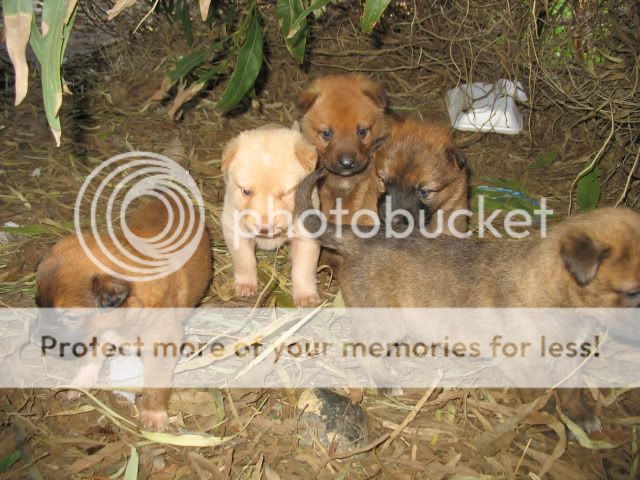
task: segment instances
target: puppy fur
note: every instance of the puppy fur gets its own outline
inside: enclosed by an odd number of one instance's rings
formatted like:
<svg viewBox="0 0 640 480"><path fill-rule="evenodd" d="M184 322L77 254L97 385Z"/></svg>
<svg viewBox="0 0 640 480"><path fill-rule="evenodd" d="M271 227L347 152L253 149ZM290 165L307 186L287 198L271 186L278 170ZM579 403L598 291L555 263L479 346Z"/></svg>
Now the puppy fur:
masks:
<svg viewBox="0 0 640 480"><path fill-rule="evenodd" d="M37 289L36 302L39 307L60 309L75 308L185 308L197 306L210 282L212 273L209 235L206 226L193 254L178 270L163 278L142 282L129 281L103 272L85 253L77 236L68 236L56 243L49 251L38 266L36 276ZM127 336L133 332L143 332L154 331L154 338L174 341L183 337L183 319L167 320L160 323L151 319L148 323L131 325L123 319L124 315L118 315L116 319L105 320L104 316L70 327L60 324L46 323L39 318L34 327L35 336L44 331L54 331L63 338L76 336L81 339L116 335L118 331ZM132 233L139 237L151 238L161 233L169 221L168 210L159 199L154 198L149 200L132 214L127 223ZM145 428L163 431L168 421L167 410L170 394L170 389L144 389L138 399L141 412L141 421ZM132 276L136 274L123 269L108 258L99 248L95 238L88 232L83 237L88 248L98 260L115 272ZM166 376L163 380L168 384L173 374L172 369L167 371L165 362L161 369L153 364L153 355L144 355L143 360L145 371ZM92 363L80 369L81 382L95 385L100 371L101 363ZM119 260L130 265L131 261L106 238L102 238L106 248ZM174 223L163 238L168 238L178 227L178 207L171 198L166 197L174 213ZM132 254L138 252L119 234L120 243Z"/></svg>
<svg viewBox="0 0 640 480"><path fill-rule="evenodd" d="M466 159L463 153L455 148L449 127L435 122L425 122L415 118L409 118L394 122L390 135L383 146L373 155L378 175L384 183L385 190L378 199L378 216L384 221L387 210L401 209L411 213L417 225L421 220L419 215L422 211L422 222L428 224L427 231L437 232L437 221L429 222L438 211L442 211L442 217L439 221L442 227L441 233L451 234L449 223L451 215L457 210L464 210L468 208L468 185L469 173ZM457 215L451 223L456 232L464 233L467 228L467 215ZM406 228L406 220L404 216L398 215L392 220L400 230Z"/></svg>
<svg viewBox="0 0 640 480"><path fill-rule="evenodd" d="M341 198L343 208L350 212L344 218L349 219L354 212L365 208L375 212L380 189L380 184L371 160L371 154L380 144L385 135L388 120L384 114L387 104L384 92L380 86L362 74L348 74L346 75L332 75L321 77L312 82L299 96L298 104L302 115L300 126L305 139L316 147L320 166L325 167L330 173L319 183L320 207L328 218L329 211L335 207L337 198Z"/></svg>
<svg viewBox="0 0 640 480"><path fill-rule="evenodd" d="M316 168L317 156L315 148L304 140L300 132L277 126L270 125L262 128L243 132L227 144L222 154L222 167L226 186L222 216L223 234L233 260L236 296L253 296L257 290L257 270L255 249L274 250L286 242L291 241L293 298L297 306L308 306L319 302L316 284L316 272L320 248L317 243L305 238L297 238L290 228L292 219L283 213L293 214L296 188L300 181ZM254 211L258 217L239 214L243 211ZM269 218L270 205L274 213L273 218Z"/></svg>
<svg viewBox="0 0 640 480"><path fill-rule="evenodd" d="M573 217L550 230L546 238L534 237L516 241L506 240L463 239L448 237L425 238L418 231L405 239L385 238L383 231L368 239L360 239L344 226L342 237L337 239L335 226L330 223L318 240L322 246L336 250L343 259L345 267L341 285L346 303L352 307L640 307L640 225L640 214L626 208L603 208ZM302 182L296 197L296 214L312 208L307 198L308 191L325 172L317 171ZM304 227L311 232L318 230L317 217L307 216ZM394 277L393 286L387 280L391 271Z"/></svg>
<svg viewBox="0 0 640 480"><path fill-rule="evenodd" d="M335 250L342 259L340 284L346 305L350 307L533 307L614 307L623 308L640 306L640 214L625 208L603 208L574 217L553 228L545 238L537 237L514 241L475 240L444 236L428 239L418 233L403 239L385 238L383 231L368 239L360 239L343 226L341 239L336 236L336 227L330 223L318 240L322 246ZM585 400L585 391L559 390L558 395L573 417L588 426L592 411ZM298 190L296 201L297 215L311 208L309 193L316 183L325 173L319 170L304 180ZM309 232L317 232L320 227L317 216L306 216L305 227Z"/></svg>

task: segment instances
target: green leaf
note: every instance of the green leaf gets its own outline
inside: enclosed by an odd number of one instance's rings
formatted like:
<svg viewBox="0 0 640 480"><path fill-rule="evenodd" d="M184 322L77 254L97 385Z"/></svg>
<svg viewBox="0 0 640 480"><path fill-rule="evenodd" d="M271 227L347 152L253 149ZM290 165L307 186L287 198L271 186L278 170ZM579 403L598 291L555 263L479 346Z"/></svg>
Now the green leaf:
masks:
<svg viewBox="0 0 640 480"><path fill-rule="evenodd" d="M75 17L76 7L76 0L50 1L44 2L42 14L42 26L46 25L46 34L42 35L37 26L34 18L31 31L30 44L41 66L42 87L45 110L49 125L58 146L60 145L61 127L58 112L62 102L62 86L61 65L65 50Z"/></svg>
<svg viewBox="0 0 640 480"><path fill-rule="evenodd" d="M379 20L390 3L390 0L367 0L364 9L360 24L362 30L366 33L371 33L375 25Z"/></svg>
<svg viewBox="0 0 640 480"><path fill-rule="evenodd" d="M293 38L299 31L302 27L303 24L306 24L306 19L309 14L325 6L333 0L316 0L307 8L300 13L292 23L287 34L287 38Z"/></svg>
<svg viewBox="0 0 640 480"><path fill-rule="evenodd" d="M0 461L0 472L4 472L7 470L15 463L20 459L21 455L20 450L16 450L11 453L3 457Z"/></svg>
<svg viewBox="0 0 640 480"><path fill-rule="evenodd" d="M581 178L578 183L576 191L576 197L578 205L581 211L586 211L594 209L597 205L599 200L601 191L599 181L602 172L597 166Z"/></svg>
<svg viewBox="0 0 640 480"><path fill-rule="evenodd" d="M251 18L248 25L246 38L239 52L236 65L230 80L226 88L218 102L216 107L227 110L239 103L242 99L249 91L255 82L262 66L263 58L263 35L260 23L258 10L254 8L251 14Z"/></svg>
<svg viewBox="0 0 640 480"><path fill-rule="evenodd" d="M301 28L293 37L289 38L288 35L292 22L304 11L304 5L302 0L278 0L276 10L280 29L285 41L288 50L298 63L303 63L308 31L306 30L307 23L305 17L301 24Z"/></svg>
<svg viewBox="0 0 640 480"><path fill-rule="evenodd" d="M193 37L189 6L188 0L183 0L178 7L180 10L178 14L182 25L183 34L185 35L185 38L189 47L193 46Z"/></svg>
<svg viewBox="0 0 640 480"><path fill-rule="evenodd" d="M276 277L273 285L268 293L271 298L275 299L277 306L283 308L294 308L295 306L294 302L292 297L280 283ZM266 285L270 280L271 276L268 272L261 268L258 271L258 277L260 281Z"/></svg>
<svg viewBox="0 0 640 480"><path fill-rule="evenodd" d="M552 164L559 158L560 152L555 149L546 153L541 156L528 167L530 169L540 169Z"/></svg>
<svg viewBox="0 0 640 480"><path fill-rule="evenodd" d="M137 480L139 467L139 456L137 451L135 447L131 447L131 452L124 475L122 480Z"/></svg>
<svg viewBox="0 0 640 480"><path fill-rule="evenodd" d="M207 48L201 49L186 55L177 61L176 60L175 67L167 73L167 78L174 83L187 75L195 68L201 64L213 53L220 51L224 45L224 41L219 41L211 43Z"/></svg>
<svg viewBox="0 0 640 480"><path fill-rule="evenodd" d="M21 14L26 14L31 15L33 11L33 0L3 0L2 4L4 13L5 16L9 16Z"/></svg>

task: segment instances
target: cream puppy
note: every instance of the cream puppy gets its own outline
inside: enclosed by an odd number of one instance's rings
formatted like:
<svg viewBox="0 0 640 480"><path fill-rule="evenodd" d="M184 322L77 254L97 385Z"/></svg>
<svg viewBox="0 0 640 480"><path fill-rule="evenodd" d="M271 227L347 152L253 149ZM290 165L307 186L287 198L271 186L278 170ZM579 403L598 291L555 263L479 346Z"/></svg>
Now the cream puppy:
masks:
<svg viewBox="0 0 640 480"><path fill-rule="evenodd" d="M300 132L276 125L268 125L259 129L242 132L225 146L222 157L222 169L225 181L225 193L222 220L224 237L233 261L236 296L253 296L257 290L257 269L255 249L274 250L287 242L291 241L293 299L297 306L308 306L319 302L316 284L316 272L320 248L313 240L295 235L292 218L297 185L316 167L317 155L314 147L305 142Z"/></svg>

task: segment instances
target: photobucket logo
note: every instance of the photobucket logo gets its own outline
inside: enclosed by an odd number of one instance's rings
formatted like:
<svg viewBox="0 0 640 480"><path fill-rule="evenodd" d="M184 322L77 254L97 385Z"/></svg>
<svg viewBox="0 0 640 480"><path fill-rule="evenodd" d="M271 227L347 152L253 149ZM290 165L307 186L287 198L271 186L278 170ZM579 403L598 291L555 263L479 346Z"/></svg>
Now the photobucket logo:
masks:
<svg viewBox="0 0 640 480"><path fill-rule="evenodd" d="M328 223L332 223L332 232L338 238L342 238L344 226L348 226L350 233L364 240L379 235L389 238L399 239L408 237L416 232L426 238L435 238L444 234L460 238L468 238L474 235L480 238L503 238L521 239L530 235L533 227L542 239L547 236L547 219L554 211L547 208L546 198L541 198L537 208L531 212L524 209L515 209L506 211L499 209L487 211L484 196L479 194L477 213L465 208L447 212L440 210L428 213L424 210L413 212L400 208L393 208L390 201L385 202L384 218L380 219L377 212L366 209L351 212L342 208L342 199L337 197L335 208L329 211L330 221L320 210L306 210L300 216L298 226L300 234L309 238L318 238L326 232ZM239 210L234 212L234 225L236 248L242 238L271 237L285 234L291 238L293 221L291 211L273 209L273 199L269 198L267 213L261 213L251 210ZM273 219L279 216L284 219L276 232L273 228ZM460 229L460 224L457 220L461 217L467 217L468 228ZM245 227L249 218L253 220L252 228ZM313 231L306 229L308 224L315 225ZM311 217L316 217L311 222L306 221Z"/></svg>
<svg viewBox="0 0 640 480"><path fill-rule="evenodd" d="M115 156L102 163L89 174L79 191L74 208L74 228L84 252L91 261L105 273L129 281L150 281L165 277L178 270L191 258L201 239L204 231L204 202L196 183L186 170L170 158L156 153L135 151ZM130 228L127 222L127 212L131 203L141 197L153 197L161 202L166 210L166 223L158 233L150 237L141 236ZM88 245L89 232L81 230L80 215L82 207L90 199L89 216L93 250ZM106 219L106 232L99 232L98 219ZM114 226L114 218L120 226L118 234ZM159 218L162 212L154 212Z"/></svg>

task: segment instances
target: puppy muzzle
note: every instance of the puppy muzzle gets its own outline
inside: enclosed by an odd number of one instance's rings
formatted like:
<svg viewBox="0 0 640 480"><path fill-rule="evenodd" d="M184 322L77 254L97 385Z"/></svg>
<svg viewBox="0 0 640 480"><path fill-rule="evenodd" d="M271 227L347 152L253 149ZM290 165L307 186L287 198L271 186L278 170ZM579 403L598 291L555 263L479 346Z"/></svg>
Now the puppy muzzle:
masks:
<svg viewBox="0 0 640 480"><path fill-rule="evenodd" d="M404 231L409 225L409 217L413 218L414 226L416 228L421 226L425 227L431 222L432 213L430 209L416 197L415 192L388 184L386 191L379 196L377 204L378 208L378 214L382 222L389 225L395 231Z"/></svg>
<svg viewBox="0 0 640 480"><path fill-rule="evenodd" d="M350 153L343 153L338 155L336 161L326 165L327 170L337 175L344 176L350 176L361 172L367 168L369 162L368 159L360 160L357 155Z"/></svg>

